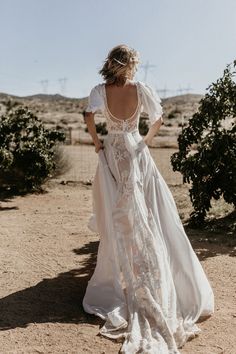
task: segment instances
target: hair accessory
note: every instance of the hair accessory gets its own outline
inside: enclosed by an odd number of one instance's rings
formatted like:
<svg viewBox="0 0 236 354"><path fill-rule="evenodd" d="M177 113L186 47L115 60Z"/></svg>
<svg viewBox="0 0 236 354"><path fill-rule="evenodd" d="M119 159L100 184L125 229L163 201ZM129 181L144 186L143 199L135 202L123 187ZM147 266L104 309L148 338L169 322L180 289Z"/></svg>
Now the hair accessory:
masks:
<svg viewBox="0 0 236 354"><path fill-rule="evenodd" d="M123 63L117 59L115 58L111 58L113 59L120 64L124 66L127 64Z"/></svg>

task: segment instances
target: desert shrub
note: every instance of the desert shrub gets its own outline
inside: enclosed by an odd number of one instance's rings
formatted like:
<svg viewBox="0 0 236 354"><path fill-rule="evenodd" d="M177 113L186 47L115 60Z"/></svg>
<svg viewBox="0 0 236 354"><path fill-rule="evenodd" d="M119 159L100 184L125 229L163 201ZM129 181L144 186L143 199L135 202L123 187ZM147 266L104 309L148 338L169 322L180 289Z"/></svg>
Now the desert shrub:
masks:
<svg viewBox="0 0 236 354"><path fill-rule="evenodd" d="M17 101L12 99L13 98L9 98L4 100L1 102L5 107L7 113L8 112L14 108L16 108L16 107L21 105L21 103Z"/></svg>
<svg viewBox="0 0 236 354"><path fill-rule="evenodd" d="M97 132L103 135L107 135L108 133L106 126L106 122L100 122L96 124L96 128Z"/></svg>
<svg viewBox="0 0 236 354"><path fill-rule="evenodd" d="M64 127L62 125L58 124L55 126L56 130L60 130L64 131Z"/></svg>
<svg viewBox="0 0 236 354"><path fill-rule="evenodd" d="M180 110L176 108L176 109L173 110L169 113L167 118L169 119L173 119L177 118L177 115L178 117L181 113L181 111Z"/></svg>
<svg viewBox="0 0 236 354"><path fill-rule="evenodd" d="M180 171L183 175L183 179L184 183L192 183L190 190L190 197L194 210L190 215L190 221L197 223L204 221L207 213L211 207L211 198L218 200L222 195L226 202L231 204L236 205L236 127L235 123L236 111L236 90L235 75L236 59L233 64L227 65L222 77L208 87L206 95L201 99L198 112L194 114L189 121L189 125L183 129L182 133L178 136L179 151L175 153L171 156L171 161L174 171ZM191 149L192 144L196 144L196 150L194 154Z"/></svg>
<svg viewBox="0 0 236 354"><path fill-rule="evenodd" d="M72 162L67 151L66 152L63 145L57 145L56 149L55 147L54 155L53 160L54 158L54 164L55 168L51 171L50 177L57 178L63 175L69 171L72 167Z"/></svg>
<svg viewBox="0 0 236 354"><path fill-rule="evenodd" d="M52 174L56 167L55 162L56 150L59 142L63 142L65 138L64 133L54 130L46 129L41 121L26 107L19 107L11 111L0 117L0 183L1 187L7 187L19 191L31 191L36 189Z"/></svg>
<svg viewBox="0 0 236 354"><path fill-rule="evenodd" d="M106 122L100 122L95 124L97 133L99 133L103 135L107 135L108 133L106 126ZM86 125L85 130L85 132L88 132L88 129Z"/></svg>
<svg viewBox="0 0 236 354"><path fill-rule="evenodd" d="M149 132L148 131L149 128L145 118L141 117L140 116L139 125L139 131L141 135L145 135Z"/></svg>
<svg viewBox="0 0 236 354"><path fill-rule="evenodd" d="M148 131L148 124L146 123L146 119L142 117L140 117L139 124L139 130L141 135L146 135ZM103 135L107 135L108 133L106 126L106 122L100 122L96 124L95 123L97 133L99 133ZM84 128L85 132L88 132L88 130L87 126ZM84 113L83 114L84 116Z"/></svg>
<svg viewBox="0 0 236 354"><path fill-rule="evenodd" d="M185 121L184 123L180 122L178 123L178 127L180 127L184 126L182 127L187 126L187 123Z"/></svg>

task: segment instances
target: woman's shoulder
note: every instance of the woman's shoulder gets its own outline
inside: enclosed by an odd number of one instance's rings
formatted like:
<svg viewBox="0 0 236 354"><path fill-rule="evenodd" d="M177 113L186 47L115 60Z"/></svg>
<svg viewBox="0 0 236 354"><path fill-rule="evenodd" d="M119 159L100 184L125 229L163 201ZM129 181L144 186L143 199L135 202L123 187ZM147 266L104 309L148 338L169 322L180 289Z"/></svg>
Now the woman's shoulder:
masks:
<svg viewBox="0 0 236 354"><path fill-rule="evenodd" d="M141 93L145 94L149 94L153 93L154 90L152 86L140 80L137 80L136 82L137 84L140 88Z"/></svg>
<svg viewBox="0 0 236 354"><path fill-rule="evenodd" d="M141 88L141 89L144 93L147 92L152 93L154 90L154 88L150 85L140 80L136 80L132 82ZM98 92L102 97L104 90L105 82L100 82L98 83L92 87L91 91L94 92Z"/></svg>
<svg viewBox="0 0 236 354"><path fill-rule="evenodd" d="M142 88L151 89L153 89L151 88L153 87L148 84L140 80L137 80L136 83L140 85Z"/></svg>
<svg viewBox="0 0 236 354"><path fill-rule="evenodd" d="M104 83L98 83L92 87L92 90L95 90L99 92L101 91L104 85Z"/></svg>
<svg viewBox="0 0 236 354"><path fill-rule="evenodd" d="M138 82L140 87L141 87L141 92L142 92L144 96L155 97L155 99L160 102L161 102L161 101L160 97L157 92L152 85L151 85L139 80L140 81L136 81Z"/></svg>

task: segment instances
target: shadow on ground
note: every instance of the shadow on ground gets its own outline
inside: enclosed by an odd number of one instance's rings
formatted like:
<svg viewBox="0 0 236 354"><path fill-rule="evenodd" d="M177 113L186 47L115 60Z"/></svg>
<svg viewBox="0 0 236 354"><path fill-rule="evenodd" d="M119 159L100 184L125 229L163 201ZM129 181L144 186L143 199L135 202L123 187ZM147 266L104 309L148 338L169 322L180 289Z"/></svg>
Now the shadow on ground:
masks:
<svg viewBox="0 0 236 354"><path fill-rule="evenodd" d="M82 302L88 281L92 275L95 268L97 257L97 253L99 242L95 241L88 243L77 249L71 250L81 258L79 269L73 269L67 272L58 274L56 278L46 278L34 286L28 288L11 294L1 299L0 300L0 330L13 329L17 327L27 327L28 324L33 323L57 322L62 323L84 323L102 326L104 321L96 316L88 314L83 310ZM228 245L213 242L214 238L211 231L207 231L204 229L192 229L185 227L186 232L199 259L203 260L209 257L214 257L218 255L226 254L230 256L236 256L236 248ZM225 237L225 233L221 230L217 237Z"/></svg>
<svg viewBox="0 0 236 354"><path fill-rule="evenodd" d="M236 256L236 211L234 211L221 218L209 220L204 223L201 228L192 228L186 224L185 228L186 234L187 234L192 245L200 260L203 260L209 257L213 257L219 255L223 255Z"/></svg>
<svg viewBox="0 0 236 354"><path fill-rule="evenodd" d="M104 321L96 316L88 314L82 309L82 300L86 289L87 283L93 272L96 264L98 241L90 242L78 249L72 251L79 255L88 255L88 257L80 262L81 267L77 269L73 269L68 272L60 273L57 277L49 279L46 278L34 286L18 291L0 299L0 330L4 330L13 329L17 327L27 327L28 324L33 323L57 322L62 323L82 323L102 325Z"/></svg>
<svg viewBox="0 0 236 354"><path fill-rule="evenodd" d="M19 196L24 197L28 196L30 194L47 194L48 192L48 190L42 188L34 191L28 192L21 192L14 190L9 190L1 188L0 189L0 203L3 203L5 204L3 206L0 204L0 212L3 211L18 210L20 209L16 206L12 206L8 204L13 203L15 202L15 198Z"/></svg>

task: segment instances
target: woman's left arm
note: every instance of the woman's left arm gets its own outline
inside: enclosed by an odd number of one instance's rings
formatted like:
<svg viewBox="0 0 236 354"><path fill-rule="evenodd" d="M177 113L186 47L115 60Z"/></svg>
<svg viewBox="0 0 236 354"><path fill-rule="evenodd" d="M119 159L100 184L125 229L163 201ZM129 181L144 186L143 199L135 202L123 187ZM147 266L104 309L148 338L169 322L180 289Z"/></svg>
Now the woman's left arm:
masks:
<svg viewBox="0 0 236 354"><path fill-rule="evenodd" d="M147 134L145 135L143 139L144 141L147 145L151 144L151 142L154 136L156 135L160 128L163 122L163 118L161 116L156 122L151 125L149 129Z"/></svg>

